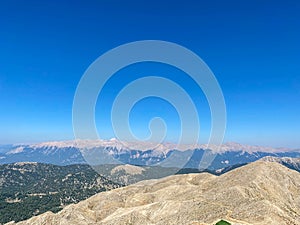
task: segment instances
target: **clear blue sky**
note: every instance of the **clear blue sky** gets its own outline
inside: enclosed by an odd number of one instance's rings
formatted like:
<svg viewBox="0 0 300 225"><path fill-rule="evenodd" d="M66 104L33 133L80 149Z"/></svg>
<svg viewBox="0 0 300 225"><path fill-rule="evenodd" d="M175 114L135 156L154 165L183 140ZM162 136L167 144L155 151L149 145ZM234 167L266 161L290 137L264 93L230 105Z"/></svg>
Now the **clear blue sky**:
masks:
<svg viewBox="0 0 300 225"><path fill-rule="evenodd" d="M228 120L225 140L251 144L293 147L300 147L300 1L189 1L116 1L112 0L98 1L28 1L3 0L0 5L0 143L38 142L37 141L72 139L72 106L73 96L80 78L89 65L99 56L110 49L126 42L148 39L156 39L174 42L193 50L209 65L222 87L227 106ZM101 97L108 107L104 111L97 110L96 121L108 122L98 130L106 139L112 136L111 129L108 123L109 108L116 93L121 87L132 79L146 74L150 71L176 77L189 92L194 99L198 100L204 132L209 130L209 110L204 97L200 95L195 85L177 71L166 66L149 64L142 66L130 67L119 72L133 75L126 80L112 79ZM157 99L144 99L132 112L132 127L141 136L145 135L149 116L165 116L170 129L169 140L175 138L178 127L178 119L175 111L164 101Z"/></svg>

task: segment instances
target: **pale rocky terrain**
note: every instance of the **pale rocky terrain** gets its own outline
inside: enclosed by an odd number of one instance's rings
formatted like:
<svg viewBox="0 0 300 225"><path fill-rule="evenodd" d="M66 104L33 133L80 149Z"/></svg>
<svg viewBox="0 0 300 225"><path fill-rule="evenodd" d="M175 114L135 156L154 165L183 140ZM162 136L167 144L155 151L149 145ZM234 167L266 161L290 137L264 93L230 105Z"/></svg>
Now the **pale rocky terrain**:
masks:
<svg viewBox="0 0 300 225"><path fill-rule="evenodd" d="M300 225L300 173L285 167L276 162L257 161L229 172L220 176L215 176L207 173L180 175L175 175L160 179L143 181L133 185L98 194L77 204L69 205L57 214L48 212L16 224L21 225L65 225L69 224L80 225L105 224L109 225L128 224L156 224L160 225L173 224L213 224L222 219L234 224L271 225Z"/></svg>
<svg viewBox="0 0 300 225"><path fill-rule="evenodd" d="M116 173L123 170L128 174L134 175L137 174L142 174L142 173L145 169L141 167L132 165L128 165L129 164L125 165L121 165L117 166L116 167L112 169L111 174L115 174Z"/></svg>
<svg viewBox="0 0 300 225"><path fill-rule="evenodd" d="M288 167L289 168L291 168L300 172L300 158L283 157L277 157L267 156L259 160L264 161L273 162L277 162Z"/></svg>

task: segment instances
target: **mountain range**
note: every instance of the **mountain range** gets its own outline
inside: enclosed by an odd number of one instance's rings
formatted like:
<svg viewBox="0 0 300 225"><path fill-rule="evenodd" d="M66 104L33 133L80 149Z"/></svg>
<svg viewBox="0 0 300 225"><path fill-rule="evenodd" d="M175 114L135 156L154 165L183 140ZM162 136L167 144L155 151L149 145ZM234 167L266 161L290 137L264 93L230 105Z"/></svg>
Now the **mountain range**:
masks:
<svg viewBox="0 0 300 225"><path fill-rule="evenodd" d="M0 164L5 164L19 162L37 162L57 165L88 164L96 166L110 164L128 164L140 166L151 166L172 167L194 169L201 169L201 160L204 155L213 154L213 160L204 168L212 171L223 170L228 167L250 163L267 156L280 157L288 157L295 158L300 157L300 149L277 148L245 145L235 143L226 143L219 147L214 145L182 146L179 147L173 144L160 144L155 146L147 143L127 143L119 141L116 139L108 140L79 140L41 143L28 145L23 144L17 145L10 145L0 146Z"/></svg>

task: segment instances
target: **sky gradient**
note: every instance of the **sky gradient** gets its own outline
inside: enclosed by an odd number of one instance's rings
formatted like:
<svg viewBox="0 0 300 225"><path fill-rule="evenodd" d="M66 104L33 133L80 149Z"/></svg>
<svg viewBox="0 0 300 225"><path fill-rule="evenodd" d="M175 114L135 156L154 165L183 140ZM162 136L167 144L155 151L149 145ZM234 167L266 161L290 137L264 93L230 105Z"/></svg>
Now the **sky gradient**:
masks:
<svg viewBox="0 0 300 225"><path fill-rule="evenodd" d="M0 144L73 139L72 122L72 103L77 84L84 72L93 61L106 51L125 43L140 40L163 40L177 43L190 49L199 55L208 65L214 73L223 91L227 108L227 128L225 140L250 144L265 145L277 147L300 147L300 12L300 2L287 0L283 1L140 1L75 1L71 3L66 1L19 1L12 0L0 2ZM205 98L199 89L183 74L168 66L148 63L143 65L130 66L118 72L109 82L98 100L108 106L104 108L96 105L96 120L100 125L99 132L103 138L114 137L109 122L110 108L115 95L127 83L142 76L159 73L163 76L170 77L182 85L196 102L201 115L200 119L203 131L203 143L210 129L209 110ZM162 100L153 98L143 100L133 109L130 121L134 132L143 137L147 135L147 125L150 117L159 116L165 118L169 128L168 140L175 140L179 127L178 116L171 106Z"/></svg>

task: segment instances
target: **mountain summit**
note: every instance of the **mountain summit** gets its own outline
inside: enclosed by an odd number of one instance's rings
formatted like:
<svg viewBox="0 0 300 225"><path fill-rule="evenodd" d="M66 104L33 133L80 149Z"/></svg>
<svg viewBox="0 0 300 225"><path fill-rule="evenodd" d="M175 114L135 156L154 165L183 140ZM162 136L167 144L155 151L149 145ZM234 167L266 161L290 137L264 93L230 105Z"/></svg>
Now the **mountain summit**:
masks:
<svg viewBox="0 0 300 225"><path fill-rule="evenodd" d="M80 225L89 224L162 224L215 224L222 219L234 224L246 225L263 225L267 224L278 225L300 225L300 173L289 169L276 162L257 161L229 172L220 176L215 176L208 173L180 175L175 175L160 179L143 181L133 185L98 194L77 204L70 205L57 214L49 212L19 223L17 225L31 225L46 224L53 225L76 224Z"/></svg>

